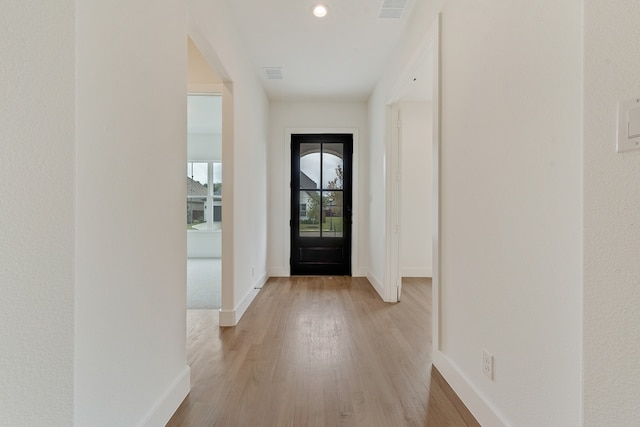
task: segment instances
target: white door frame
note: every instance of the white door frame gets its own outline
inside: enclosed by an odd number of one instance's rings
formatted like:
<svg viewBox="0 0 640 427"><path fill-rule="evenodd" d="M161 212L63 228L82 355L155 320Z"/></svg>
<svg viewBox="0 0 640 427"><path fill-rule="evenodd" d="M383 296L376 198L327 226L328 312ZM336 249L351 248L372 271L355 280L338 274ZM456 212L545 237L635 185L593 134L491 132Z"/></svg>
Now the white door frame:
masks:
<svg viewBox="0 0 640 427"><path fill-rule="evenodd" d="M400 269L400 242L401 188L400 168L401 150L401 112L398 104L395 102L387 106L387 143L385 149L386 166L385 177L385 186L386 190L385 205L385 248L387 263L384 277L386 290L385 301L396 302L400 300L402 287Z"/></svg>
<svg viewBox="0 0 640 427"><path fill-rule="evenodd" d="M408 65L396 83L387 107L387 125L386 158L390 160L385 164L386 223L385 232L386 252L385 285L385 301L397 302L401 289L399 241L400 213L397 207L400 201L399 157L400 153L399 141L401 137L397 124L399 120L397 104L415 72L431 54L433 61L433 213L432 236L433 260L432 291L432 340L434 354L440 350L440 286L441 282L440 269L440 171L441 131L440 113L441 108L441 17L439 14L429 32L420 43Z"/></svg>
<svg viewBox="0 0 640 427"><path fill-rule="evenodd" d="M285 213L282 217L283 230L289 230L283 246L283 260L289 260L290 257L291 245L290 235L291 189L290 183L291 179L291 136L294 134L353 134L352 173L352 230L351 259L352 277L360 276L359 247L360 205L359 207L360 190L359 173L360 175L359 164L360 149L359 144L359 128L285 128L284 147L284 151L285 165L281 189L285 195ZM287 261L286 271L290 272L290 267Z"/></svg>
<svg viewBox="0 0 640 427"><path fill-rule="evenodd" d="M222 146L223 180L225 191L224 201L222 207L222 231L221 244L222 248L221 275L221 307L218 312L219 322L219 327L235 326L239 320L234 301L235 297L234 222L233 216L234 208L234 193L233 189L234 163L234 89L233 80L223 65L216 53L199 30L190 23L188 35L196 45L205 58L209 65L221 79L222 83L215 86L216 90L222 94Z"/></svg>
<svg viewBox="0 0 640 427"><path fill-rule="evenodd" d="M222 251L221 282L221 307L219 311L219 327L236 326L238 319L234 302L235 297L234 272L234 222L233 218L234 206L233 180L234 172L234 110L233 83L226 81L223 85L222 108L223 119L222 132L222 143L223 181L225 188L225 194L222 206Z"/></svg>

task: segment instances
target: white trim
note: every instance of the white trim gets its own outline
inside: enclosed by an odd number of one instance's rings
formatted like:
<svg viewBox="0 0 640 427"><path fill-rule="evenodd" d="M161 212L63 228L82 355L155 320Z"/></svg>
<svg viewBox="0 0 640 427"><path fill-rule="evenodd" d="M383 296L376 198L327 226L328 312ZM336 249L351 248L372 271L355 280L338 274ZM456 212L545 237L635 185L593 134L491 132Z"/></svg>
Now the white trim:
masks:
<svg viewBox="0 0 640 427"><path fill-rule="evenodd" d="M259 278L259 279L254 286L254 289L262 289L262 288L267 281L269 277L267 274L264 274L263 276Z"/></svg>
<svg viewBox="0 0 640 427"><path fill-rule="evenodd" d="M441 38L441 14L439 14L429 35L432 39L433 71L433 126L433 183L432 254L432 347L434 352L441 351L440 330L441 317L440 312L441 303L440 294L441 279L440 272L441 248L441 231L440 227L441 221L441 154Z"/></svg>
<svg viewBox="0 0 640 427"><path fill-rule="evenodd" d="M191 386L190 379L190 369L187 365L183 371L173 382L162 395L149 412L138 425L140 427L152 427L166 425L190 391Z"/></svg>
<svg viewBox="0 0 640 427"><path fill-rule="evenodd" d="M454 391L477 420L483 426L500 427L504 427L508 425L500 415L498 411L491 405L488 399L485 399L473 385L471 381L463 375L461 370L448 358L442 352L434 350L433 359L433 363Z"/></svg>
<svg viewBox="0 0 640 427"><path fill-rule="evenodd" d="M235 315L236 311L234 310L226 310L220 309L219 312L219 326L221 327L225 327L234 326L237 324Z"/></svg>
<svg viewBox="0 0 640 427"><path fill-rule="evenodd" d="M384 229L385 241L385 253L386 263L384 273L384 301L389 302L397 302L401 285L401 280L399 270L399 250L400 246L399 221L400 192L399 177L399 163L400 153L399 149L400 133L400 113L397 104L387 106L386 122L385 167L385 225Z"/></svg>
<svg viewBox="0 0 640 427"><path fill-rule="evenodd" d="M222 161L224 165L222 170L225 195L225 201L222 206L222 238L221 247L222 253L221 310L219 314L219 326L229 326L228 320L232 321L231 325L235 325L235 309L233 309L235 293L235 269L234 246L235 237L234 212L235 201L234 170L234 108L233 85L230 81L223 84L222 107ZM233 311L231 319L228 313Z"/></svg>
<svg viewBox="0 0 640 427"><path fill-rule="evenodd" d="M260 288L252 287L247 293L237 306L235 310L236 314L236 324L237 324L251 304L259 292Z"/></svg>
<svg viewBox="0 0 640 427"><path fill-rule="evenodd" d="M291 138L292 134L353 134L352 175L352 214L351 263L352 277L354 272L361 272L359 261L359 227L360 223L359 202L360 185L359 178L359 158L360 154L359 141L359 128L286 128L284 138L284 163L285 163L282 186L283 193L285 194L285 213L282 217L283 230L289 230L283 246L283 261L288 264L281 267L276 271L281 272L286 270L287 274L278 276L285 277L290 276L290 269L288 262L290 255L291 246L290 241L290 233L291 191L290 183L291 171Z"/></svg>
<svg viewBox="0 0 640 427"><path fill-rule="evenodd" d="M422 39L409 62L399 78L394 85L391 94L388 104L396 103L400 101L403 95L405 95L408 87L412 84L413 77L415 74L416 70L420 68L424 62L434 50L436 44L439 43L439 17L434 23L434 28Z"/></svg>
<svg viewBox="0 0 640 427"><path fill-rule="evenodd" d="M433 272L431 268L405 268L401 269L401 276L404 277L416 277L420 278L425 277L432 277Z"/></svg>
<svg viewBox="0 0 640 427"><path fill-rule="evenodd" d="M373 275L369 273L366 277L369 282L383 300L383 301L387 302L389 301L386 301L383 293L384 287L382 283Z"/></svg>
<svg viewBox="0 0 640 427"><path fill-rule="evenodd" d="M352 277L367 277L367 269L361 266L358 270L356 270L352 268Z"/></svg>
<svg viewBox="0 0 640 427"><path fill-rule="evenodd" d="M434 56L434 69L438 67L440 62L439 53L439 17L435 22L432 29L424 36L404 70L394 84L387 106L387 129L385 147L385 218L385 246L386 250L384 291L386 296L385 300L392 302L398 301L398 295L401 290L400 258L400 210L400 169L399 160L401 152L401 135L398 123L401 119L399 109L397 104L406 92L408 86L412 81L412 77L430 55ZM440 142L436 138L436 132L439 139L439 126L436 122L439 118L439 103L434 103L433 113L434 129L434 146ZM434 71L434 101L439 100L439 73ZM434 205L434 210L440 209L437 201ZM434 250L434 263L437 257ZM434 173L438 170L437 164Z"/></svg>
<svg viewBox="0 0 640 427"><path fill-rule="evenodd" d="M220 327L236 326L250 305L258 294L261 288L260 284L260 288L256 287L252 287L243 298L239 304L232 310L226 310L220 309L219 314L219 323ZM265 283L266 281L266 276L263 276ZM262 282L261 278L258 283Z"/></svg>
<svg viewBox="0 0 640 427"><path fill-rule="evenodd" d="M269 267L267 273L269 277L289 277L290 273L289 269L285 269L280 267Z"/></svg>

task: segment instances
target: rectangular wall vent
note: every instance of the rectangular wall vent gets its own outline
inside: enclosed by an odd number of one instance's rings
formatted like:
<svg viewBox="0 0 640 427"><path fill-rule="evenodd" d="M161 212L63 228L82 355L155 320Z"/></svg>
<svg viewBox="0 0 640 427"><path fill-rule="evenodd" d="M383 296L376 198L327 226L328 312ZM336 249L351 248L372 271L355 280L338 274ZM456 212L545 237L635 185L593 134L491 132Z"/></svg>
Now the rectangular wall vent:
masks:
<svg viewBox="0 0 640 427"><path fill-rule="evenodd" d="M380 12L379 18L386 19L399 19L402 17L407 4L407 0L383 0L382 6Z"/></svg>
<svg viewBox="0 0 640 427"><path fill-rule="evenodd" d="M283 79L282 67L264 67L265 72L267 79L272 80Z"/></svg>

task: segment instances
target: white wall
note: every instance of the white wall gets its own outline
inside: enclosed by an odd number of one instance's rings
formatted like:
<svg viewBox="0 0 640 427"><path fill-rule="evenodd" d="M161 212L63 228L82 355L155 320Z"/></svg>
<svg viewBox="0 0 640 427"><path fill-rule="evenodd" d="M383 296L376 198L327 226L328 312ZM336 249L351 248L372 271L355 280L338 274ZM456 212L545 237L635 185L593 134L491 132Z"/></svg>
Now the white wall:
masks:
<svg viewBox="0 0 640 427"><path fill-rule="evenodd" d="M640 19L640 5L637 1L625 0L602 2L595 0L585 0L584 79L584 317L584 426L622 426L637 425L640 418L640 372L638 362L640 358L640 309L640 265L637 261L640 248L640 152L615 153L617 101L640 96L640 32L637 24Z"/></svg>
<svg viewBox="0 0 640 427"><path fill-rule="evenodd" d="M269 194L269 235L268 258L269 272L270 276L289 276L289 245L290 231L288 223L290 216L290 191L289 186L290 160L289 141L285 141L285 132L287 128L308 128L312 129L339 128L358 128L358 170L354 170L354 183L353 202L358 204L359 212L354 212L354 235L352 251L352 276L362 276L366 275L367 231L367 176L366 102L356 102L325 101L317 102L295 102L273 101L270 106L270 136L268 156L269 172L268 182Z"/></svg>
<svg viewBox="0 0 640 427"><path fill-rule="evenodd" d="M67 426L73 423L74 268L75 238L74 224L74 158L75 154L74 105L75 94L74 83L75 52L74 45L74 0L55 1L3 2L0 18L0 95L0 231L0 396L0 426Z"/></svg>
<svg viewBox="0 0 640 427"><path fill-rule="evenodd" d="M432 107L430 103L424 102L403 102L399 105L401 116L401 149L400 172L401 191L400 236L400 273L402 277L432 277L432 255L433 163L433 144Z"/></svg>
<svg viewBox="0 0 640 427"><path fill-rule="evenodd" d="M442 16L441 274L441 349L443 357L472 388L493 407L496 414L509 426L574 426L580 424L581 400L581 224L582 4L581 0L524 2L487 1L480 3L469 0L446 3ZM490 381L481 371L481 348L495 355L495 381Z"/></svg>
<svg viewBox="0 0 640 427"><path fill-rule="evenodd" d="M189 369L186 363L185 323L186 263L185 207L186 115L186 8L181 1L163 0L149 7L148 2L135 0L124 2L77 2L77 158L76 242L77 246L75 310L75 426L105 426L164 425L189 390Z"/></svg>
<svg viewBox="0 0 640 427"><path fill-rule="evenodd" d="M187 231L187 258L220 258L222 255L222 231Z"/></svg>
<svg viewBox="0 0 640 427"><path fill-rule="evenodd" d="M386 131L385 124L387 119L386 114L387 92L379 83L369 102L368 120L369 138L369 168L367 181L369 190L368 205L369 218L368 227L369 248L368 253L368 267L367 277L380 295L385 299L384 282L386 270L385 265L387 261L385 254L386 245L385 234L385 211L386 207L385 188L385 145Z"/></svg>
<svg viewBox="0 0 640 427"><path fill-rule="evenodd" d="M395 301L395 286L387 281L387 243L385 238L386 228L386 181L387 155L386 149L387 131L387 108L400 94L398 89L406 86L402 79L410 66L416 52L427 36L430 25L434 22L444 0L430 2L416 2L405 33L399 42L393 56L388 62L388 68L384 70L368 102L368 135L369 139L368 150L369 167L368 174L369 193L368 202L369 218L368 231L369 241L367 277L385 301Z"/></svg>
<svg viewBox="0 0 640 427"><path fill-rule="evenodd" d="M480 2L469 1L445 2L442 11L442 85L440 187L441 248L440 269L439 342L435 343L434 361L483 425L554 426L580 425L581 407L581 204L582 18L581 1L506 2L495 0ZM399 51L380 81L370 101L372 218L385 210L380 175L384 168L384 108L391 90L411 54ZM425 34L434 18L436 5L416 4L423 29L412 25L405 47L410 49ZM384 277L384 241L372 235L371 274ZM494 382L483 375L480 360L482 347L495 355Z"/></svg>
<svg viewBox="0 0 640 427"><path fill-rule="evenodd" d="M233 109L232 114L225 114L224 97L223 92L223 179L224 185L223 224L223 270L221 324L230 326L237 322L257 293L254 288L266 280L267 234L267 166L268 102L260 81L246 52L240 36L234 26L226 0L190 0L189 5L189 35L212 67L232 91L232 98L226 106ZM232 139L224 141L225 126L232 135ZM232 271L226 268L227 264L232 266Z"/></svg>

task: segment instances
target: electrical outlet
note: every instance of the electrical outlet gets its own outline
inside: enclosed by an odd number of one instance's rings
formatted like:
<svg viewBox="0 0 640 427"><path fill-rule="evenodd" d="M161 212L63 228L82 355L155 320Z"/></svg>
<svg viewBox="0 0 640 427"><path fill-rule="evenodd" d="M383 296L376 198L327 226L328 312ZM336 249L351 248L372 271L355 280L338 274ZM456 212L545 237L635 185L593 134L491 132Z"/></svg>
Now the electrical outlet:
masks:
<svg viewBox="0 0 640 427"><path fill-rule="evenodd" d="M253 280L255 273L255 269L253 266L251 269L251 277Z"/></svg>
<svg viewBox="0 0 640 427"><path fill-rule="evenodd" d="M493 380L493 372L494 356L484 349L482 349L482 370L485 375L492 380Z"/></svg>

